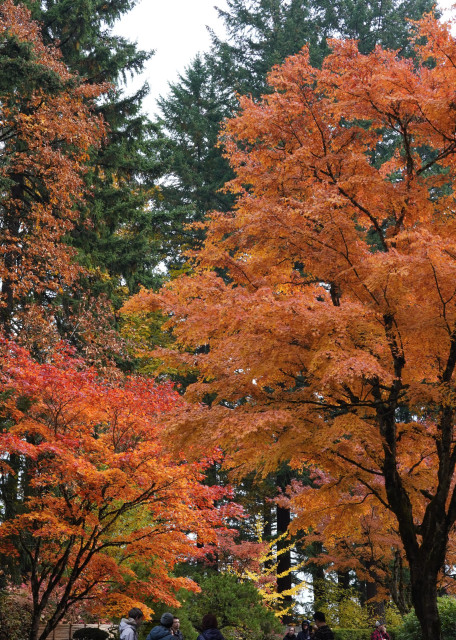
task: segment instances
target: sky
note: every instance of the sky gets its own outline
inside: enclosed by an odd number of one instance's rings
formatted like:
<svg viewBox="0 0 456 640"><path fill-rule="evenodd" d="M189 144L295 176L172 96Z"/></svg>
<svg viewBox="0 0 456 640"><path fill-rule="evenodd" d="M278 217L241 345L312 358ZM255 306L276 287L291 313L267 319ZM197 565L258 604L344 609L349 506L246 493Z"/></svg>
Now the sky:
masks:
<svg viewBox="0 0 456 640"><path fill-rule="evenodd" d="M148 63L144 74L128 85L129 89L138 87L146 80L150 87L150 95L144 102L144 110L152 116L156 111L156 100L159 95L166 95L168 91L168 83L178 80L178 73L183 73L197 53L210 48L210 38L206 25L211 26L218 34L223 33L223 26L214 7L226 8L225 0L139 0L135 8L118 23L115 29L116 33L138 43L140 49L147 50L154 49L155 53Z"/></svg>
<svg viewBox="0 0 456 640"><path fill-rule="evenodd" d="M156 100L160 95L168 95L168 83L178 80L178 74L183 72L198 52L208 50L210 46L210 39L206 24L219 34L223 33L223 26L214 7L226 8L226 0L138 0L137 6L116 25L115 32L138 44L140 49L148 50L154 49L155 53L148 63L144 73L128 84L128 93L147 81L150 87L150 94L144 102L144 110L151 118L157 113ZM438 0L438 6L449 9L456 0ZM456 9L453 9L452 15L456 15Z"/></svg>

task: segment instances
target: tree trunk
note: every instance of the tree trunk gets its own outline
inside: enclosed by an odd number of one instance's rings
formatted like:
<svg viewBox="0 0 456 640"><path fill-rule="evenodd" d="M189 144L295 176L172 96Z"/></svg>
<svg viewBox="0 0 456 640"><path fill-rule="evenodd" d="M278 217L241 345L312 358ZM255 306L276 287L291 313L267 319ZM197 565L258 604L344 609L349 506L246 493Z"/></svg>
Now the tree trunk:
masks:
<svg viewBox="0 0 456 640"><path fill-rule="evenodd" d="M324 608L327 598L325 582L325 571L323 566L320 564L309 563L307 570L312 574L313 594L313 604L314 610L320 610ZM313 546L315 550L314 556L320 556L323 552L323 546L321 542L315 542Z"/></svg>
<svg viewBox="0 0 456 640"><path fill-rule="evenodd" d="M32 616L31 625L30 629L29 640L37 640L39 632L40 617L41 616L34 613Z"/></svg>
<svg viewBox="0 0 456 640"><path fill-rule="evenodd" d="M277 571L277 590L279 594L290 591L292 587L291 562L291 551L288 549L278 556ZM277 506L277 532L278 536L286 532L291 521L290 510ZM277 541L277 552L290 546L290 541L285 538ZM286 594L283 598L283 606L287 608L293 605L292 595ZM288 624L293 621L293 616L289 615L284 615L283 620L284 624Z"/></svg>
<svg viewBox="0 0 456 640"><path fill-rule="evenodd" d="M402 616L406 615L410 610L412 606L410 595L410 579L405 573L403 562L402 554L400 550L396 549L392 568L388 582L388 587L394 602Z"/></svg>
<svg viewBox="0 0 456 640"><path fill-rule="evenodd" d="M420 623L423 640L444 640L441 628L441 623L437 607L437 574L431 571L424 571L421 563L416 563L417 566L411 566L411 589L412 599L416 615Z"/></svg>

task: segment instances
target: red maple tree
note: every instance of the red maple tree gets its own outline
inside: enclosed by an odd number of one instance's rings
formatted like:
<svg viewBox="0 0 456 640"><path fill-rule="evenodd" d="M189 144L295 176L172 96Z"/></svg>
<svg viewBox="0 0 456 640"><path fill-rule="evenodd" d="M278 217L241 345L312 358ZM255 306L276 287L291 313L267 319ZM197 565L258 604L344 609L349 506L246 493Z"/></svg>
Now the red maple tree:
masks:
<svg viewBox="0 0 456 640"><path fill-rule="evenodd" d="M8 497L5 490L12 481L20 485L16 495L24 495L0 525L0 551L7 555L22 555L28 571L33 601L33 615L29 640L44 640L75 603L88 602L92 611L109 617L121 615L132 606L149 599L177 605L173 593L182 587L197 589L190 579L171 576L176 562L201 555L204 545L216 542L216 529L224 526L225 518L237 512L236 506L222 506L226 490L204 485L204 471L212 461L190 462L170 452L162 433L162 415L183 401L169 385L157 385L151 379L131 378L123 382L109 383L63 351L55 354L52 363L42 364L34 362L26 351L6 342L3 346L0 367L3 395L0 440L0 483L4 502ZM16 476L9 460L19 456L23 462L20 474ZM44 612L48 613L45 627L39 636L38 627Z"/></svg>

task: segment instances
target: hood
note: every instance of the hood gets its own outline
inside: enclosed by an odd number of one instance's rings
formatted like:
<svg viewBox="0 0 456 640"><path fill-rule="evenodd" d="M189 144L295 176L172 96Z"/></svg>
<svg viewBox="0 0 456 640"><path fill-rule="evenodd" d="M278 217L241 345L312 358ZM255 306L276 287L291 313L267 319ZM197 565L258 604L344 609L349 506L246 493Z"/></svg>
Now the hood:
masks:
<svg viewBox="0 0 456 640"><path fill-rule="evenodd" d="M163 626L164 625L158 625L151 630L148 637L151 640L161 640L164 638L175 638L172 634L171 629Z"/></svg>
<svg viewBox="0 0 456 640"><path fill-rule="evenodd" d="M132 618L122 618L120 623L119 626L119 630L120 632L124 630L125 628L129 627L136 631L137 630L137 626L136 621Z"/></svg>

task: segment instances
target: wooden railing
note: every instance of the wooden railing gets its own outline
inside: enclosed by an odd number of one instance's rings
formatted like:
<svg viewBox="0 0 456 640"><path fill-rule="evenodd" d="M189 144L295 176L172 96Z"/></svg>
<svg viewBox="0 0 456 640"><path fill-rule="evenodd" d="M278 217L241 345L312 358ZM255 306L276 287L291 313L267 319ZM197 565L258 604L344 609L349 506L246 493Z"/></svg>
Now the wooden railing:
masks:
<svg viewBox="0 0 456 640"><path fill-rule="evenodd" d="M47 640L72 640L73 634L77 629L88 627L97 627L107 631L113 626L108 624L59 624L56 629L47 636ZM40 625L40 634L44 629L44 625Z"/></svg>

